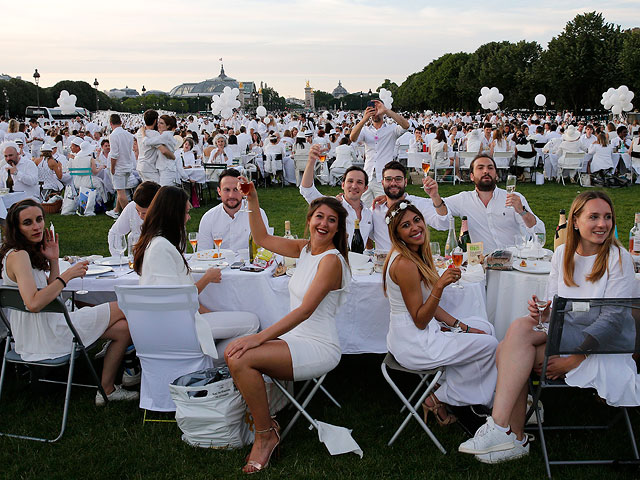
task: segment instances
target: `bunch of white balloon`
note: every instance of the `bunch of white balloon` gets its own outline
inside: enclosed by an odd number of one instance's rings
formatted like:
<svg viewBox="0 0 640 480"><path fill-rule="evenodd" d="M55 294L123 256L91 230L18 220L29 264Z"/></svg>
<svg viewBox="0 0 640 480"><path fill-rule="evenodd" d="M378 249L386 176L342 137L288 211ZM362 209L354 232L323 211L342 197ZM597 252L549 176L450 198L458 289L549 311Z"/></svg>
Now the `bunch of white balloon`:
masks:
<svg viewBox="0 0 640 480"><path fill-rule="evenodd" d="M534 101L536 105L541 107L545 105L546 103L546 98L543 94L539 94L535 96Z"/></svg>
<svg viewBox="0 0 640 480"><path fill-rule="evenodd" d="M267 111L265 107L261 105L256 108L256 112L257 116L261 117L265 117L267 115Z"/></svg>
<svg viewBox="0 0 640 480"><path fill-rule="evenodd" d="M503 95L499 91L497 87L490 88L485 86L480 91L481 94L478 100L484 110L497 110L499 106L498 104L504 100Z"/></svg>
<svg viewBox="0 0 640 480"><path fill-rule="evenodd" d="M57 104L59 105L62 114L67 115L72 114L76 112L76 103L77 99L76 95L70 95L67 90L62 90L57 100Z"/></svg>
<svg viewBox="0 0 640 480"><path fill-rule="evenodd" d="M393 102L392 93L388 90L384 88L381 88L379 92L379 98L383 103L387 109L391 110Z"/></svg>
<svg viewBox="0 0 640 480"><path fill-rule="evenodd" d="M612 88L612 87L602 94L601 104L603 105L606 110L611 109L611 112L615 115L619 115L623 112L630 112L633 108L631 101L634 97L634 92L630 91L626 85L622 85L616 89Z"/></svg>
<svg viewBox="0 0 640 480"><path fill-rule="evenodd" d="M225 119L230 118L233 114L233 108L239 108L241 104L237 99L239 93L239 89L226 86L221 95L213 95L211 107L213 115L220 115Z"/></svg>

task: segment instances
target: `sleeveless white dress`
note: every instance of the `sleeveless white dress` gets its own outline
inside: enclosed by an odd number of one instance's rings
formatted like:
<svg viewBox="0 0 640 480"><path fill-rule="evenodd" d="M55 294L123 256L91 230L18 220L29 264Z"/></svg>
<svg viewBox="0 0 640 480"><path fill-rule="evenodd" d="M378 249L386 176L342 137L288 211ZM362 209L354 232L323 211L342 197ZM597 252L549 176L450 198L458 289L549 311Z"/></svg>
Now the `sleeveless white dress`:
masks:
<svg viewBox="0 0 640 480"><path fill-rule="evenodd" d="M38 313L32 313L10 310L10 323L15 342L15 350L26 361L36 361L56 358L70 353L73 337L68 327L63 314L42 312ZM69 313L72 322L85 346L91 345L105 332L109 324L110 312L109 304L105 303L92 307L85 307ZM44 271L32 268L34 278L37 288L41 289L47 286L47 275ZM6 271L6 256L3 262L2 274L3 284L10 286L17 286L17 283L10 279Z"/></svg>
<svg viewBox="0 0 640 480"><path fill-rule="evenodd" d="M341 356L341 349L335 321L337 309L344 303L350 280L350 271L344 259L337 249L332 249L317 255L312 255L305 246L300 253L295 272L289 281L290 304L290 310L299 307L317 272L319 262L327 255L334 254L340 259L342 267L342 281L340 289L331 291L324 298L310 317L280 337L288 345L292 359L294 381L303 380L317 377L332 370L339 363Z"/></svg>
<svg viewBox="0 0 640 480"><path fill-rule="evenodd" d="M495 353L498 343L493 334L493 326L482 317L471 317L460 319L463 323L489 333L485 334L455 333L441 331L441 323L432 319L423 330L417 328L404 302L400 288L391 278L389 270L399 253L395 250L391 255L386 275L387 293L391 309L389 331L387 337L387 348L401 365L409 369L422 370L445 366L445 374L436 395L439 400L450 405L472 405L479 404L491 406L497 379L497 370L495 364ZM422 284L423 302L430 293Z"/></svg>

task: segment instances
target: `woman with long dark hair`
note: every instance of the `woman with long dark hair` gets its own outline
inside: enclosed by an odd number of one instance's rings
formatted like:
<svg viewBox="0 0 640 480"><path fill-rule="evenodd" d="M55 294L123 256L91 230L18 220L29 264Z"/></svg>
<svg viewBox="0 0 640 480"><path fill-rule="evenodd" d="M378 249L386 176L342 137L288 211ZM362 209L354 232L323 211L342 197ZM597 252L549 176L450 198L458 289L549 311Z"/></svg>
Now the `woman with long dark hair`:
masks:
<svg viewBox="0 0 640 480"><path fill-rule="evenodd" d="M58 267L59 250L58 237L45 228L44 213L41 205L33 200L27 199L12 205L7 214L4 241L0 250L3 285L18 286L23 302L30 312L11 311L10 322L15 341L15 351L28 361L35 361L55 358L69 353L73 337L62 314L41 312L43 308L56 298L73 278L82 277L86 274L88 262L78 262L63 272ZM115 302L70 311L71 319L84 344L89 346L99 338L111 339L105 356L101 384L110 401L138 399L138 393L125 390L114 384L117 371L131 340L126 318ZM104 405L104 400L98 391L95 405Z"/></svg>
<svg viewBox="0 0 640 480"><path fill-rule="evenodd" d="M220 283L223 277L219 268L209 268L198 281L194 281L189 265L184 255L187 245L187 238L185 226L190 217L189 212L191 208L186 192L181 187L165 186L159 189L149 207L142 225L140 238L134 247L134 269L140 276L140 285L196 285L199 294L211 283ZM256 332L259 327L259 320L255 314L248 312L213 312L201 305L200 312L211 327L212 337L217 340L217 349L221 358L225 348L231 338Z"/></svg>
<svg viewBox="0 0 640 480"><path fill-rule="evenodd" d="M554 253L547 288L547 298L552 299L556 294L565 298L629 298L633 296L634 268L630 254L622 247L614 236L615 216L613 205L607 194L599 191L589 191L580 194L574 199L569 213L566 243L558 247ZM535 294L529 302L529 316L518 318L512 323L498 349L497 358L498 378L492 415L473 437L460 445L459 451L472 454L482 463L497 463L522 457L529 453L529 444L524 429L527 406L528 381L532 370L542 364L548 333L532 328L537 325L540 315ZM546 372L548 378L553 379L564 377L567 384L578 387L595 388L600 396L610 405L640 405L640 384L635 363L630 355L574 355L550 358ZM589 351L589 346L613 335L622 339L621 324L602 314L592 325L578 331L585 351ZM542 313L542 322L548 322L551 309L551 300ZM576 331L565 317L564 332Z"/></svg>
<svg viewBox="0 0 640 480"><path fill-rule="evenodd" d="M424 370L445 366L446 377L437 390L426 399L423 405L425 420L431 411L440 425L448 425L456 420L454 416L447 413L445 405L471 405L476 404L491 405L496 378L495 351L498 343L494 336L491 324L485 318L473 317L457 319L443 309L439 304L445 287L460 278L462 272L458 268L447 269L439 276L435 267L430 248L428 231L422 214L419 209L404 199L392 206L388 211L386 217L392 247L383 269L384 289L389 298L391 313L387 345L389 350L403 367L418 370Z"/></svg>
<svg viewBox="0 0 640 480"><path fill-rule="evenodd" d="M253 237L258 244L269 250L288 257L298 258L296 270L289 283L290 301L290 313L274 324L259 333L235 340L226 348L225 357L236 385L242 394L254 419L256 437L243 472L254 473L266 468L273 452L279 443L279 426L270 417L263 375L286 380L301 380L315 378L333 369L340 360L341 350L335 323L336 310L345 300L345 292L351 277L347 261L347 237L346 224L347 212L339 201L331 197L321 197L311 202L307 215L306 227L310 236L309 240L288 239L269 235L262 219L255 187L251 182L248 197L250 211L249 219Z"/></svg>

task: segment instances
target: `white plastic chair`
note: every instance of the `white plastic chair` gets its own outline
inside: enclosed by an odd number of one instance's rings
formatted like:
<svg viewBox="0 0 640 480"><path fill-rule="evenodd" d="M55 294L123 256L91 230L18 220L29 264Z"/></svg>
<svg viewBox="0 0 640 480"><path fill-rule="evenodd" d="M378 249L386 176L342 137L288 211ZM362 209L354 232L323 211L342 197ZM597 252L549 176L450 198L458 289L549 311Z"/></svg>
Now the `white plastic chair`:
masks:
<svg viewBox="0 0 640 480"><path fill-rule="evenodd" d="M198 337L195 316L199 306L197 288L193 285L179 285L174 286L114 286L119 305L125 314L129 325L129 330L142 366L142 376L140 396L140 408L147 410L164 412L175 411L176 407L170 395L169 384L179 377L188 373L212 367L212 358L204 354Z"/></svg>
<svg viewBox="0 0 640 480"><path fill-rule="evenodd" d="M503 171L507 171L510 166L510 162L514 155L514 152L494 152L493 157L496 164L497 169Z"/></svg>
<svg viewBox="0 0 640 480"><path fill-rule="evenodd" d="M407 168L414 168L418 171L422 171L422 163L426 161L427 163L431 163L431 156L426 152L409 152L407 159Z"/></svg>
<svg viewBox="0 0 640 480"><path fill-rule="evenodd" d="M297 153L293 155L294 167L295 169L296 183L298 186L301 184L302 176L306 167L308 159L308 153L306 150L301 153Z"/></svg>
<svg viewBox="0 0 640 480"><path fill-rule="evenodd" d="M572 171L571 176L573 176L582 169L582 164L586 153L566 153L558 158L558 164L557 169L558 181L562 181L563 185L565 185L564 176L564 170Z"/></svg>
<svg viewBox="0 0 640 480"><path fill-rule="evenodd" d="M398 146L397 157L397 161L407 160L408 158L408 153L409 145L407 144L401 144L399 145Z"/></svg>
<svg viewBox="0 0 640 480"><path fill-rule="evenodd" d="M281 178L281 186L284 186L284 178L283 161L282 154L271 154L267 153L265 161L265 172L270 174L275 178L280 172Z"/></svg>
<svg viewBox="0 0 640 480"><path fill-rule="evenodd" d="M431 168L434 172L434 179L438 182L438 170L455 170L455 162L452 166L451 161L450 152L440 151L442 152L436 152L435 157L432 154L431 159ZM454 171L451 176L453 180L453 184L455 184L456 178L455 171Z"/></svg>
<svg viewBox="0 0 640 480"><path fill-rule="evenodd" d="M471 152L463 151L459 151L458 154L460 164L459 166L460 170L469 170L471 162L479 152L475 151L469 151Z"/></svg>

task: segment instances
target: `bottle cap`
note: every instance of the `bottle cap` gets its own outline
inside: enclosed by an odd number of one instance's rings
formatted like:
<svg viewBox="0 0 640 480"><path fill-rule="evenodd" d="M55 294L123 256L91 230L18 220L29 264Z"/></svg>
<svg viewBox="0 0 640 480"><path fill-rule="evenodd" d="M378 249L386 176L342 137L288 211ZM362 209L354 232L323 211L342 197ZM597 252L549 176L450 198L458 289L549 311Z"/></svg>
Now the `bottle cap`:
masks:
<svg viewBox="0 0 640 480"><path fill-rule="evenodd" d="M565 209L561 209L559 213L562 214L566 214L566 213Z"/></svg>

